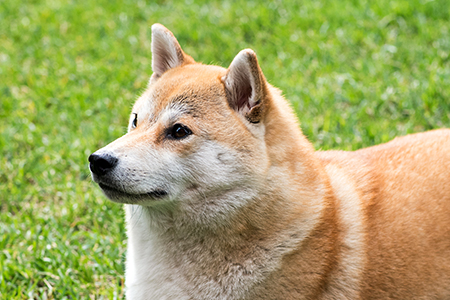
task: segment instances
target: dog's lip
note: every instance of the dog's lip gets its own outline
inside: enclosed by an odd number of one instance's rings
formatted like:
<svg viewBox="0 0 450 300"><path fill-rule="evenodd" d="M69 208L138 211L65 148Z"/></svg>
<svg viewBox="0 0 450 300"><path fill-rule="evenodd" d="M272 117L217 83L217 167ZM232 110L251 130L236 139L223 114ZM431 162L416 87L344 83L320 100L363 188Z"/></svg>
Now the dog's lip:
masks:
<svg viewBox="0 0 450 300"><path fill-rule="evenodd" d="M97 183L103 190L108 192L112 192L119 195L131 197L137 197L141 198L142 197L161 198L169 194L165 191L160 189L156 189L152 191L144 193L130 193L123 191L111 186L101 182Z"/></svg>

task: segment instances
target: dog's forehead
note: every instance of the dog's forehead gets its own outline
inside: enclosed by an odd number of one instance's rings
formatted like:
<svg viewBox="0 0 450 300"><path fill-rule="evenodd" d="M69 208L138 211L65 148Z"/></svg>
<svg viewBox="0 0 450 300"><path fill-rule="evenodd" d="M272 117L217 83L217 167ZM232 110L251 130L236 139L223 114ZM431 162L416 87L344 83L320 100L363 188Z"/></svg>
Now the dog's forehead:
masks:
<svg viewBox="0 0 450 300"><path fill-rule="evenodd" d="M148 89L137 102L134 107L134 111L143 111L152 115L157 115L163 111L171 110L173 113L190 112L193 114L200 114L211 109L215 109L224 104L225 92L221 77L225 75L226 70L220 67L200 65L199 64L185 66L174 70L170 70L155 82Z"/></svg>

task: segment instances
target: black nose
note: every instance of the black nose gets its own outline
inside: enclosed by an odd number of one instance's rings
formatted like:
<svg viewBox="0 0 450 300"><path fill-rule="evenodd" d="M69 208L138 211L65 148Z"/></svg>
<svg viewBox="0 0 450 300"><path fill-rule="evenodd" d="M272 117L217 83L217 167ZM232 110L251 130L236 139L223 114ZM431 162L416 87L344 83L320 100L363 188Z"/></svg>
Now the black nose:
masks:
<svg viewBox="0 0 450 300"><path fill-rule="evenodd" d="M90 164L89 166L91 171L95 174L99 176L105 175L107 173L113 169L117 165L118 159L115 157L111 155L107 154L94 154L96 153L89 155L89 160Z"/></svg>

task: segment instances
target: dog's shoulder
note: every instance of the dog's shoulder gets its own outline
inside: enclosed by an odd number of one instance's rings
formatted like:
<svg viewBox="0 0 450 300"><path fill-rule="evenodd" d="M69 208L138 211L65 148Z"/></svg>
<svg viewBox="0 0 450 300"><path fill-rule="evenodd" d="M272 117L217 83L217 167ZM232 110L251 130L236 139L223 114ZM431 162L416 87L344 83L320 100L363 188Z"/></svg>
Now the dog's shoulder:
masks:
<svg viewBox="0 0 450 300"><path fill-rule="evenodd" d="M344 189L352 190L357 193L359 198L367 201L371 200L378 187L378 173L375 167L367 157L356 152L332 150L330 151L316 151L316 156L324 168L327 174L335 194Z"/></svg>

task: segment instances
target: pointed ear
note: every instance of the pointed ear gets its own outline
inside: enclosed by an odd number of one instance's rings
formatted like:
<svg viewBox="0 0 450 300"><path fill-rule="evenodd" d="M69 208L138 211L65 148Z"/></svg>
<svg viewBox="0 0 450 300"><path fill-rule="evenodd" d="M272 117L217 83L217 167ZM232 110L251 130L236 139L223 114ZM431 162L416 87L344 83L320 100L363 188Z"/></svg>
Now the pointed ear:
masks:
<svg viewBox="0 0 450 300"><path fill-rule="evenodd" d="M156 80L165 72L170 69L190 63L195 62L192 58L183 52L177 40L172 33L167 28L160 24L157 23L152 26L152 40L151 44L152 58L152 64L153 74L150 80L151 83Z"/></svg>
<svg viewBox="0 0 450 300"><path fill-rule="evenodd" d="M238 53L230 65L226 74L222 79L225 85L229 105L235 110L247 118L252 123L257 123L261 121L263 113L264 103L264 98L266 94L266 80L258 64L256 54L250 49L245 49Z"/></svg>

